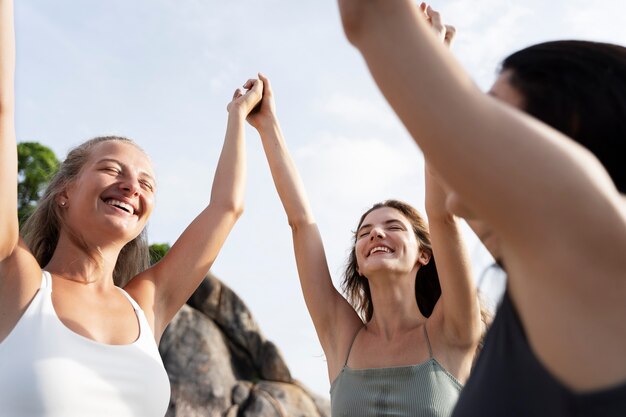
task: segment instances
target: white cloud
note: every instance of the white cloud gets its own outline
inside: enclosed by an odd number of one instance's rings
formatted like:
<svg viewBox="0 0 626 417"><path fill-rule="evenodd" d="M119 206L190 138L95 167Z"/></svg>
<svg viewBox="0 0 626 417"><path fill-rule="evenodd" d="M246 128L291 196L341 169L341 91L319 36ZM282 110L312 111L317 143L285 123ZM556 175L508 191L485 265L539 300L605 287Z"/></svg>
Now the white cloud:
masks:
<svg viewBox="0 0 626 417"><path fill-rule="evenodd" d="M378 100L374 100L368 97L356 97L340 92L335 92L322 107L322 110L334 117L347 123L358 124L364 124L369 128L373 126L385 129L397 128L399 122L397 118L382 97L374 97Z"/></svg>

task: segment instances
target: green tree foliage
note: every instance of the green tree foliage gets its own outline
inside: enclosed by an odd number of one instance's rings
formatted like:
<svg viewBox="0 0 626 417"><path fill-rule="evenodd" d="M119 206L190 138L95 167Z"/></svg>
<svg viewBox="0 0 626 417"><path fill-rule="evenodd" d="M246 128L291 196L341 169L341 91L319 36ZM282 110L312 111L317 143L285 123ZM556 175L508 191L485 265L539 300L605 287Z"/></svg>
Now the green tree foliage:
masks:
<svg viewBox="0 0 626 417"><path fill-rule="evenodd" d="M36 142L22 142L17 145L18 151L18 214L21 225L32 213L37 203L49 181L59 168L59 162L53 151L49 148Z"/></svg>
<svg viewBox="0 0 626 417"><path fill-rule="evenodd" d="M149 248L150 260L151 265L155 264L161 259L162 259L169 250L171 246L167 243L154 243L156 244L151 244Z"/></svg>

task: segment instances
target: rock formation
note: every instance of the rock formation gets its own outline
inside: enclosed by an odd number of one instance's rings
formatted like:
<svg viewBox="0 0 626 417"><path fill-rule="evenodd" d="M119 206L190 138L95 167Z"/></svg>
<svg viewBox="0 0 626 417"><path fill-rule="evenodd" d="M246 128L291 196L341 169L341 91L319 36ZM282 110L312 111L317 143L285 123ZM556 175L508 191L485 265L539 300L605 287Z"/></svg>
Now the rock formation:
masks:
<svg viewBox="0 0 626 417"><path fill-rule="evenodd" d="M301 384L292 378L278 348L271 342L265 339L247 307L235 293L215 277L209 274L187 303L174 318L163 335L160 346L160 352L171 381L172 395L167 417L330 417L330 409L328 401L310 392Z"/></svg>

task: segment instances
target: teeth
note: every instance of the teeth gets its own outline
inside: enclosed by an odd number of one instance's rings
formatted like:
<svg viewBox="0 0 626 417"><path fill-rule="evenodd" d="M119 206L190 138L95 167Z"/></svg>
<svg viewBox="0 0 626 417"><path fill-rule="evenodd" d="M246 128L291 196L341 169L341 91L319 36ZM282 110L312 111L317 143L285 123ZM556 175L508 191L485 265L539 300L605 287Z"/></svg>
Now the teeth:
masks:
<svg viewBox="0 0 626 417"><path fill-rule="evenodd" d="M106 204L108 204L122 209L130 213L130 214L134 214L134 208L129 204L113 199L108 199L110 200L106 200Z"/></svg>
<svg viewBox="0 0 626 417"><path fill-rule="evenodd" d="M382 246L378 246L373 248L370 250L370 255L374 253L381 252L389 253L391 252L389 248Z"/></svg>

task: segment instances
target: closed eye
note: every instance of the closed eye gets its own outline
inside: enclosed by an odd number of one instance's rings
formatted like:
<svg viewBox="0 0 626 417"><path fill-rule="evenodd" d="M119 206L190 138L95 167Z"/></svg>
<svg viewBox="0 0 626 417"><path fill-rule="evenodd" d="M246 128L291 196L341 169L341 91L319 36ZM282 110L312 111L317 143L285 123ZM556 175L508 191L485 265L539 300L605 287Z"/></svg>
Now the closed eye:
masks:
<svg viewBox="0 0 626 417"><path fill-rule="evenodd" d="M121 172L119 168L111 167L106 167L101 170L108 173L109 173L113 175L117 175Z"/></svg>
<svg viewBox="0 0 626 417"><path fill-rule="evenodd" d="M154 187L153 186L150 182L143 180L144 181L140 181L140 182L142 186L150 191L153 191Z"/></svg>

